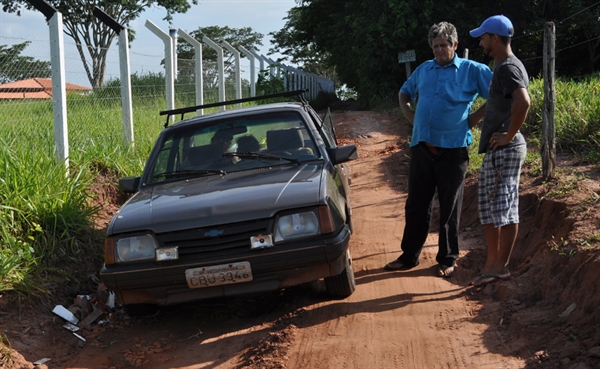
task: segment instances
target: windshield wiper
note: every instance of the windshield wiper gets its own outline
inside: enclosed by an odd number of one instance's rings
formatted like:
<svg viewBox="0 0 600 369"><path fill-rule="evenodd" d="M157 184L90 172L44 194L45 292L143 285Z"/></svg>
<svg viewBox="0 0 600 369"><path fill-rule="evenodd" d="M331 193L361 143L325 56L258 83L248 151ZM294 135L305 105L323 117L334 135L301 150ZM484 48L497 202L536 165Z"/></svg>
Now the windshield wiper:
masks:
<svg viewBox="0 0 600 369"><path fill-rule="evenodd" d="M228 157L232 157L262 159L280 160L284 160L301 165L301 161L295 158L289 158L287 157L268 154L253 152L227 152L222 155Z"/></svg>
<svg viewBox="0 0 600 369"><path fill-rule="evenodd" d="M170 178L177 177L186 176L200 174L217 174L224 175L228 174L225 171L221 170L208 170L204 169L202 170L190 170L176 171L160 173L153 176L153 179L155 179L163 177L167 178L168 177L172 177Z"/></svg>

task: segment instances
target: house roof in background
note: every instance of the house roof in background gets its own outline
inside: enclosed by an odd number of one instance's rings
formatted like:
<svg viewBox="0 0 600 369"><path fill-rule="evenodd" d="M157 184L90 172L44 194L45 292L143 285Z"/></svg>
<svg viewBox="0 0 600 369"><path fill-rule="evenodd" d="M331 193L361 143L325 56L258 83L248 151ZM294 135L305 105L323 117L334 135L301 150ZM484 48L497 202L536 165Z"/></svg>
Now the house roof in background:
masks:
<svg viewBox="0 0 600 369"><path fill-rule="evenodd" d="M0 100L13 99L48 99L52 97L52 80L49 78L32 78L24 80L17 81L0 85ZM66 83L66 91L72 91L85 92L92 91L91 88L70 83Z"/></svg>

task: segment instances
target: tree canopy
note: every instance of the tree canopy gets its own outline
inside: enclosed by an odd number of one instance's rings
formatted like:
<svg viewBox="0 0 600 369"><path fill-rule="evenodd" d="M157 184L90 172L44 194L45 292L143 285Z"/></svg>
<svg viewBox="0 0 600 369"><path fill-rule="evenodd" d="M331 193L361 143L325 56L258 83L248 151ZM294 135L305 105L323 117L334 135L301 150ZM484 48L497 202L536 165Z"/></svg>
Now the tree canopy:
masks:
<svg viewBox="0 0 600 369"><path fill-rule="evenodd" d="M0 83L7 83L32 78L47 78L51 76L51 63L47 61L40 61L28 56L24 56L20 55L24 49L31 43L27 41L22 43L10 46L4 45L0 45L0 64L2 67L0 70Z"/></svg>
<svg viewBox="0 0 600 369"><path fill-rule="evenodd" d="M74 40L89 81L93 87L103 87L106 68L106 59L108 51L117 34L93 15L93 10L96 6L122 25L128 27L130 22L139 17L144 10L152 6L157 6L165 8L166 12L165 20L171 20L174 13L185 13L193 4L197 4L197 0L192 0L190 4L187 0L145 0L141 1L125 0L95 0L89 1L67 0L45 0L62 14L65 34ZM22 9L34 9L30 2L23 0L0 0L3 11L20 15ZM134 33L130 32L130 38L133 39Z"/></svg>
<svg viewBox="0 0 600 369"><path fill-rule="evenodd" d="M463 57L465 49L469 49L469 58L489 64L490 60L485 57L477 41L467 33L480 25L483 20L492 15L503 14L512 20L516 32L512 44L515 54L523 60L531 76L538 76L542 70L543 29L545 22L554 22L556 26L557 74L565 76L579 76L597 71L600 67L600 3L590 0L508 0L493 3L470 0L459 0L452 2L443 2L428 0L297 0L298 5L288 12L287 22L282 30L273 34L275 47L292 61L307 62L318 60L328 67L334 68L341 82L356 90L363 101L382 96L394 96L406 78L404 65L398 64L398 53L415 49L417 59L413 67L434 56L427 42L428 31L432 24L442 21L447 21L457 26L459 38L458 54Z"/></svg>

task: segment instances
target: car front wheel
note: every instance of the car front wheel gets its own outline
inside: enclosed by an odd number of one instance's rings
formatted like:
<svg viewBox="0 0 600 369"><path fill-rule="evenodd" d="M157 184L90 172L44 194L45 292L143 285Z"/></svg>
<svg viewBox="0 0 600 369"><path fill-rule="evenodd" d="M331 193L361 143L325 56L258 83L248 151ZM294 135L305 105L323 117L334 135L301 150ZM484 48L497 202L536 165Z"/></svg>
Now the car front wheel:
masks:
<svg viewBox="0 0 600 369"><path fill-rule="evenodd" d="M328 277L324 279L327 292L333 297L337 297L344 298L349 296L355 291L356 287L355 277L354 275L350 250L348 249L345 256L345 267L343 271L339 274L334 276Z"/></svg>

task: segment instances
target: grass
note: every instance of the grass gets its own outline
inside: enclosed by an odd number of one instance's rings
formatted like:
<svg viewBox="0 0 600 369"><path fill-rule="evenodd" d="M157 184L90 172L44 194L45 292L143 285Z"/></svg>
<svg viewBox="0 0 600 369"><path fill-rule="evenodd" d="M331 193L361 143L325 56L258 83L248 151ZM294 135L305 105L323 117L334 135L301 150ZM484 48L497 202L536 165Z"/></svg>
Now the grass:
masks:
<svg viewBox="0 0 600 369"><path fill-rule="evenodd" d="M134 76L132 80L134 129L135 144L131 147L125 141L121 120L120 91L118 81L109 81L104 89L98 89L88 96L68 95L69 168L58 162L54 153L54 134L52 101L0 101L0 125L3 133L0 137L0 292L12 290L25 294L45 293L48 275L52 273L70 279L68 267L87 258L102 258L102 236L93 232L91 218L99 210L92 206L90 187L98 173L109 171L123 177L139 175L142 171L151 148L167 118L158 114L166 108L164 98L164 79L161 75ZM571 150L587 160L597 162L600 157L600 77L579 81L557 81L556 139L558 148ZM543 82L534 79L531 84L532 108L523 130L529 141L530 152L525 164L541 168L538 152L540 143ZM176 85L177 107L194 105L191 83ZM476 153L480 131L475 128L469 171L470 176L478 171L483 156ZM216 101L216 93L205 92L205 103ZM376 97L383 102L377 106L385 107L389 101ZM589 241L595 241L593 234Z"/></svg>

